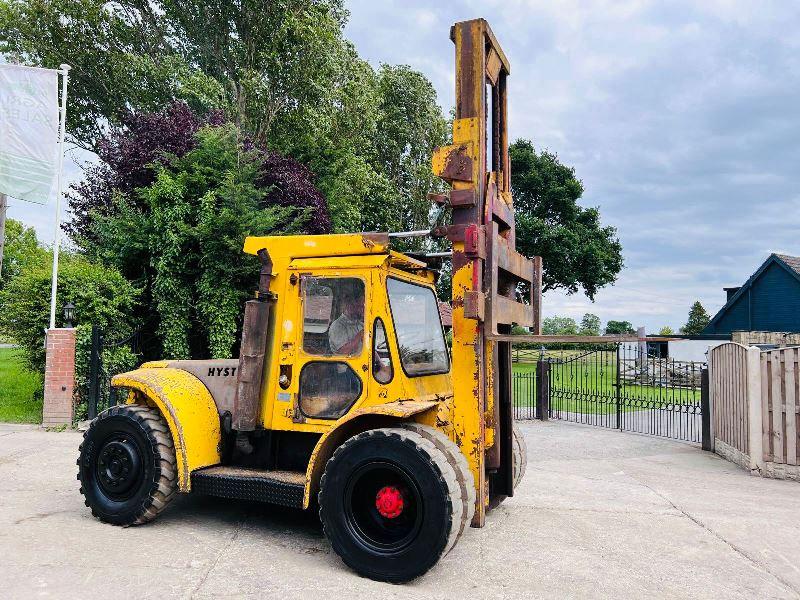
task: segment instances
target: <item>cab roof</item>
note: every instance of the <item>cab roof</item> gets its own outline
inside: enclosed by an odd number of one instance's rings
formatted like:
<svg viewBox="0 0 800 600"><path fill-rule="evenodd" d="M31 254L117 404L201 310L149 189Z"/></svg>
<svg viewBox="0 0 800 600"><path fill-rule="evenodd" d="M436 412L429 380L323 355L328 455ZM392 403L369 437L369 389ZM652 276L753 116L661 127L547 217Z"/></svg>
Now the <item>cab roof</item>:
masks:
<svg viewBox="0 0 800 600"><path fill-rule="evenodd" d="M267 250L276 268L329 268L376 267L381 266L388 261L390 267L405 271L417 272L428 269L425 263L409 256L390 250L388 233L349 234L247 237L244 244L244 253L256 255L263 247ZM338 260L331 261L332 257Z"/></svg>
<svg viewBox="0 0 800 600"><path fill-rule="evenodd" d="M338 256L372 255L389 254L389 238L387 233L362 233L356 234L315 235L247 237L244 244L244 253L256 255L261 248L266 248L273 262L303 258L318 258Z"/></svg>

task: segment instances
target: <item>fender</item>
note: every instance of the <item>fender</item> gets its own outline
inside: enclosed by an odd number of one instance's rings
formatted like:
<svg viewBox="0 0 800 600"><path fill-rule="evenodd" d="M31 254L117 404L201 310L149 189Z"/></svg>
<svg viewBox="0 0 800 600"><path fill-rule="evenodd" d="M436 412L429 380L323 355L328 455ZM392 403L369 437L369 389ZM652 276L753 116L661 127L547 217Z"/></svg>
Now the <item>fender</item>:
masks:
<svg viewBox="0 0 800 600"><path fill-rule="evenodd" d="M196 469L220 463L221 436L219 415L213 397L199 379L186 371L174 368L160 368L160 363L147 363L144 368L113 376L111 387L132 390L127 399L127 404L144 404L156 406L168 424L175 448L178 471L179 490L183 492L190 492L190 473Z"/></svg>
<svg viewBox="0 0 800 600"><path fill-rule="evenodd" d="M304 510L309 507L311 499L319 490L319 482L328 460L339 446L347 439L366 430L394 425L394 421L402 421L419 414L424 413L438 406L439 402L435 401L397 401L389 403L361 408L343 418L329 431L324 434L318 441L311 455L307 469L303 505Z"/></svg>

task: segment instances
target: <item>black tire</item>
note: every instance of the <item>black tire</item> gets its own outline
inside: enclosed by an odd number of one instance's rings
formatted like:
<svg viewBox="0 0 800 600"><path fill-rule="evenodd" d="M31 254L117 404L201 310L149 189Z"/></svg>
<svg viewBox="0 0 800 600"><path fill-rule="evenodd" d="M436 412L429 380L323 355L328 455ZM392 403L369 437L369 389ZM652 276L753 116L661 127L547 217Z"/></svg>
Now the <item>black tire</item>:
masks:
<svg viewBox="0 0 800 600"><path fill-rule="evenodd" d="M328 462L320 484L319 501L321 522L334 550L348 566L360 574L375 580L397 583L409 581L427 572L456 542L463 517L463 501L457 475L444 453L418 433L402 428L388 428L368 431L352 437L339 447ZM398 499L399 513L386 515L377 501L386 490L395 494Z"/></svg>
<svg viewBox="0 0 800 600"><path fill-rule="evenodd" d="M516 489L523 478L525 474L527 465L527 446L523 435L515 422L513 428L513 450L514 488Z"/></svg>
<svg viewBox="0 0 800 600"><path fill-rule="evenodd" d="M111 407L96 417L90 425L79 448L78 479L81 483L80 491L93 515L104 522L122 526L137 525L153 520L169 503L177 490L177 472L174 446L167 426L158 411L137 404Z"/></svg>
<svg viewBox="0 0 800 600"><path fill-rule="evenodd" d="M523 436L516 423L514 423L512 433L513 482L515 490L524 476L527 465L527 447ZM508 497L501 494L494 494L492 491L493 485L490 479L490 489L489 510L493 509L500 505Z"/></svg>
<svg viewBox="0 0 800 600"><path fill-rule="evenodd" d="M473 476L466 458L457 445L443 432L433 427L414 422L403 423L403 428L408 429L417 433L434 444L438 449L444 453L456 473L460 487L463 506L462 520L458 535L453 545L457 542L459 537L470 524L475 513L476 493Z"/></svg>

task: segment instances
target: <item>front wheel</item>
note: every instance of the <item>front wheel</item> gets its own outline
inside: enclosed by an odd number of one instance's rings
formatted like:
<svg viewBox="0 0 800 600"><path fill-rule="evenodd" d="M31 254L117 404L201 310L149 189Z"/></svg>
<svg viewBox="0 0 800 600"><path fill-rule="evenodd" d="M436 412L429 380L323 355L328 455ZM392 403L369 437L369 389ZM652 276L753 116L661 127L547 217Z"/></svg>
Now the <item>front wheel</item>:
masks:
<svg viewBox="0 0 800 600"><path fill-rule="evenodd" d="M339 447L328 462L320 484L319 502L321 522L334 550L346 564L360 574L376 580L398 583L409 581L428 571L455 543L462 528L464 502L458 478L446 455L431 442L416 432L401 428L388 428L367 431L351 438Z"/></svg>
<svg viewBox="0 0 800 600"><path fill-rule="evenodd" d="M176 456L171 436L166 424L158 411L143 406L126 405L109 408L92 421L79 448L78 479L81 484L80 491L93 515L105 522L123 526L142 524L155 518L166 506L173 497L177 487Z"/></svg>

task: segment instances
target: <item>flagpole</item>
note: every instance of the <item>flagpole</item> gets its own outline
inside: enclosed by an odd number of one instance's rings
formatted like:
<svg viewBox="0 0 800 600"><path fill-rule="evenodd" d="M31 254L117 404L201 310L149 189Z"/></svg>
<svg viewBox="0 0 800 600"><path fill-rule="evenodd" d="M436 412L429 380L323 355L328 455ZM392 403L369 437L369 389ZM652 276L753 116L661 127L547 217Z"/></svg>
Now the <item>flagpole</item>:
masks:
<svg viewBox="0 0 800 600"><path fill-rule="evenodd" d="M65 136L67 91L70 65L62 64L59 68L59 72L62 76L62 100L60 112L60 123L58 149L59 147L57 182L56 215L56 219L54 236L53 261L50 314L50 329L55 328L56 301L57 291L58 264L59 258L61 230L61 206L63 191L63 162L64 152L63 148Z"/></svg>
<svg viewBox="0 0 800 600"><path fill-rule="evenodd" d="M8 204L7 203L7 197L5 193L0 193L0 280L2 277L2 269L4 253L5 235L5 227Z"/></svg>

